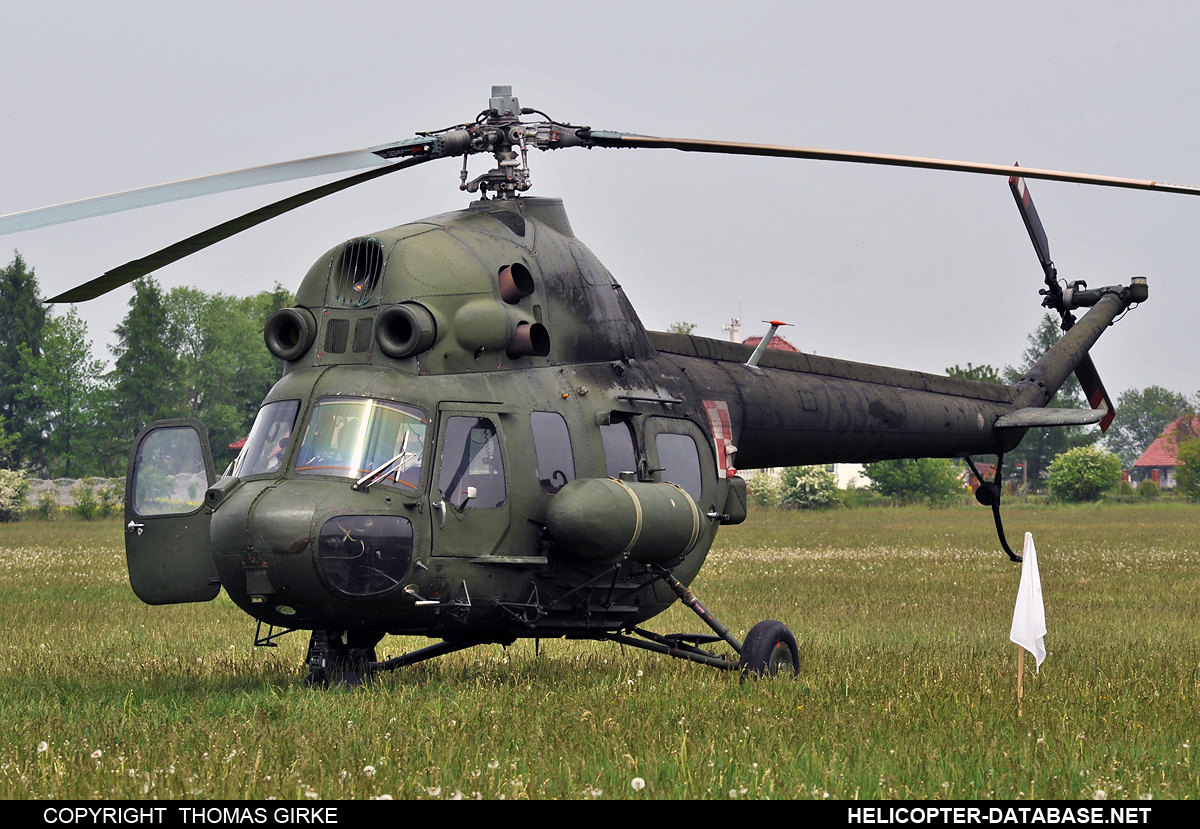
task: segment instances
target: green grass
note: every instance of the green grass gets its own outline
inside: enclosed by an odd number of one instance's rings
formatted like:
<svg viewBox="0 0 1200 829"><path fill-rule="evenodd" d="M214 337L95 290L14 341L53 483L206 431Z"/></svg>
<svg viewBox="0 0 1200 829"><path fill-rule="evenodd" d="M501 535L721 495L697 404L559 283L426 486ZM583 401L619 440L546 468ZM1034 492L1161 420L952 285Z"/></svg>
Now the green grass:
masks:
<svg viewBox="0 0 1200 829"><path fill-rule="evenodd" d="M999 552L988 512L982 508L841 510L814 514L757 512L741 527L726 528L693 589L740 636L762 618L779 618L797 632L804 664L800 679L739 684L737 676L612 645L557 641L476 648L384 676L366 689L312 690L299 681L306 638L294 633L276 649L252 649L253 623L223 597L204 605L143 606L127 587L120 522L58 521L0 525L0 612L7 635L0 660L0 797L243 798L481 797L1062 798L1195 798L1200 792L1191 753L1200 746L1199 507L1163 503L1005 508L1005 522L1015 547L1027 529L1037 538L1047 608L1049 658L1036 675L1029 660L1022 717L1016 716L1016 649L1007 639L1019 569ZM651 626L664 632L700 630L699 620L676 607ZM387 638L380 649L389 656L426 641Z"/></svg>

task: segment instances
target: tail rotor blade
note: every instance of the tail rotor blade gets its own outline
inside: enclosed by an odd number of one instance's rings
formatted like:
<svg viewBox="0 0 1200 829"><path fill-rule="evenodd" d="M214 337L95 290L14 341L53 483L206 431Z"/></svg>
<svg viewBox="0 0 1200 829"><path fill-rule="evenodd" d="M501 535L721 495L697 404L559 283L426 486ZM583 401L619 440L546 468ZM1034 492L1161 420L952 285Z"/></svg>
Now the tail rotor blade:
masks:
<svg viewBox="0 0 1200 829"><path fill-rule="evenodd" d="M1104 410L1108 413L1098 422L1102 433L1106 431L1115 418L1115 408L1098 374L1090 355L1085 355L1075 370L1075 374L1092 409Z"/></svg>
<svg viewBox="0 0 1200 829"><path fill-rule="evenodd" d="M1040 262L1048 277L1052 277L1054 266L1050 256L1048 241L1047 237L1030 194L1023 178L1012 175L1009 179L1009 184Z"/></svg>

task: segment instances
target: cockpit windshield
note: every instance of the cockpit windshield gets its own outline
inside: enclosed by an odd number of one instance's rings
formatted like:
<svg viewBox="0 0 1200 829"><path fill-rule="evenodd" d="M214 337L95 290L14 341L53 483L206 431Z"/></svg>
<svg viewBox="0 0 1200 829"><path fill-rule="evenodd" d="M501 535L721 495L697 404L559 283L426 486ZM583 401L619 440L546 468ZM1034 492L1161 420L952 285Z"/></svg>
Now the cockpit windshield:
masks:
<svg viewBox="0 0 1200 829"><path fill-rule="evenodd" d="M426 413L418 408L381 400L365 399L323 398L317 402L310 417L296 461L296 473L335 476L358 479L372 472L381 473L375 480L379 483L415 490L420 481L427 423Z"/></svg>

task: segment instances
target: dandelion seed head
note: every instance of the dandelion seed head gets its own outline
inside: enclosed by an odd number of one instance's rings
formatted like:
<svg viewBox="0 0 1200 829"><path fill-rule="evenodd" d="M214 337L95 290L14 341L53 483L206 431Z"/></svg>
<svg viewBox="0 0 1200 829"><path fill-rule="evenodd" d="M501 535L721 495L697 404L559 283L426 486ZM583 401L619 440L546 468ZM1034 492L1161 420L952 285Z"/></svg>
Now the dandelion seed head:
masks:
<svg viewBox="0 0 1200 829"><path fill-rule="evenodd" d="M368 765L363 768L363 774L369 778L375 777L376 772L375 766Z"/></svg>
<svg viewBox="0 0 1200 829"><path fill-rule="evenodd" d="M47 741L42 741L37 744L37 753L42 753L47 751L49 747Z"/></svg>
<svg viewBox="0 0 1200 829"><path fill-rule="evenodd" d="M631 788L635 791L640 791L645 788L645 780L640 777L636 777L631 780Z"/></svg>
<svg viewBox="0 0 1200 829"><path fill-rule="evenodd" d="M92 759L100 759L102 756L102 750L98 749L94 751L90 755Z"/></svg>

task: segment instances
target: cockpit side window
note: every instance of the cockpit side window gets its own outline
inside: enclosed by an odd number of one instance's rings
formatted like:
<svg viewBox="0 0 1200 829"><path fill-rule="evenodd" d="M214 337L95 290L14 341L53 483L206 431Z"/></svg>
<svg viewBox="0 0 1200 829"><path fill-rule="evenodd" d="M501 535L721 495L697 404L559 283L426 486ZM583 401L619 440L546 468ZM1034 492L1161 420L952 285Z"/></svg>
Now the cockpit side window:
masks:
<svg viewBox="0 0 1200 829"><path fill-rule="evenodd" d="M617 478L621 472L636 472L638 468L635 438L631 425L625 421L616 421L600 427L608 477Z"/></svg>
<svg viewBox="0 0 1200 829"><path fill-rule="evenodd" d="M496 427L489 418L454 416L448 419L444 434L439 479L439 490L443 498L456 508L494 508L505 504L506 494L503 461Z"/></svg>
<svg viewBox="0 0 1200 829"><path fill-rule="evenodd" d="M529 417L534 439L537 462L539 483L543 491L553 495L569 482L575 479L575 469L570 437L565 419L558 413L534 411Z"/></svg>
<svg viewBox="0 0 1200 829"><path fill-rule="evenodd" d="M233 475L243 477L257 474L277 472L281 469L300 407L300 400L284 400L267 403L259 410L249 436L235 464Z"/></svg>

